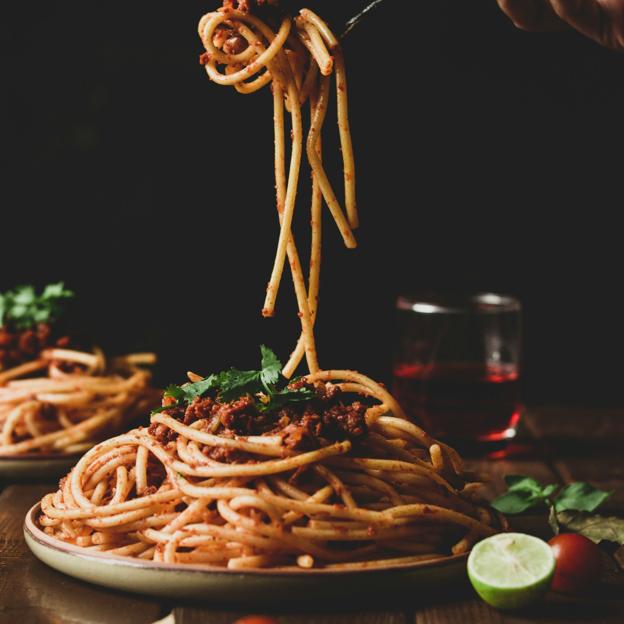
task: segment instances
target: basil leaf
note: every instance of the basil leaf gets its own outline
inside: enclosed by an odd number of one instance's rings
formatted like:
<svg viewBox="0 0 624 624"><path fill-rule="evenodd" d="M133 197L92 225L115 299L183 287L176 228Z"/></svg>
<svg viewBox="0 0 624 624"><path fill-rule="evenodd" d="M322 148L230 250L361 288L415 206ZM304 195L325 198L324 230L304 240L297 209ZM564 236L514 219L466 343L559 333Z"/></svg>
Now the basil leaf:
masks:
<svg viewBox="0 0 624 624"><path fill-rule="evenodd" d="M563 487L559 492L554 501L555 508L557 512L572 510L592 512L606 500L612 493L600 490L585 482L576 482Z"/></svg>
<svg viewBox="0 0 624 624"><path fill-rule="evenodd" d="M526 490L510 491L500 496L491 503L492 507L505 514L518 514L538 505L543 500L540 495Z"/></svg>
<svg viewBox="0 0 624 624"><path fill-rule="evenodd" d="M509 492L528 492L536 494L542 494L542 486L537 480L523 475L508 475L504 478Z"/></svg>
<svg viewBox="0 0 624 624"><path fill-rule="evenodd" d="M555 484L550 484L546 486L545 486L542 491L542 496L545 498L549 498L556 490L558 486Z"/></svg>

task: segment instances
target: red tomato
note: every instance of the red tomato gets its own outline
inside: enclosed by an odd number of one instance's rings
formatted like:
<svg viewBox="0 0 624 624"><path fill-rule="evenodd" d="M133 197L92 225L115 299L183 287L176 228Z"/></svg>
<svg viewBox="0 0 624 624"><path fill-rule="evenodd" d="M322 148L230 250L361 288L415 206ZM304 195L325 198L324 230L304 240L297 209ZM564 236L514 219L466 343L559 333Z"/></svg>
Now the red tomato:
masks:
<svg viewBox="0 0 624 624"><path fill-rule="evenodd" d="M251 616L246 616L235 621L234 624L278 624L277 620L273 618L268 616L256 615L249 615Z"/></svg>
<svg viewBox="0 0 624 624"><path fill-rule="evenodd" d="M552 587L555 592L570 593L586 590L599 580L602 566L600 552L595 543L580 534L570 533L564 533L552 538L549 542L556 560L556 567Z"/></svg>

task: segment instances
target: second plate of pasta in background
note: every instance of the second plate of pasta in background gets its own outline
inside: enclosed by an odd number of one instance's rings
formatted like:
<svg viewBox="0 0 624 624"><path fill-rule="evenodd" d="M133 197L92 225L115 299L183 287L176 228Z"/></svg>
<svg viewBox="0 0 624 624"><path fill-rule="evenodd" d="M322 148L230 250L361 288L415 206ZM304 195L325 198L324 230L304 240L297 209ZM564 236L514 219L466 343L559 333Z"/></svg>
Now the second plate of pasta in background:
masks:
<svg viewBox="0 0 624 624"><path fill-rule="evenodd" d="M151 374L142 366L154 364L156 359L153 353L140 353L107 358L103 351L96 348L89 352L75 348L73 338L60 321L65 301L74 295L60 283L48 285L38 294L33 286L22 286L0 294L0 481L55 479L75 463L77 457L97 442L126 428L137 421L157 402L159 394L151 385Z"/></svg>

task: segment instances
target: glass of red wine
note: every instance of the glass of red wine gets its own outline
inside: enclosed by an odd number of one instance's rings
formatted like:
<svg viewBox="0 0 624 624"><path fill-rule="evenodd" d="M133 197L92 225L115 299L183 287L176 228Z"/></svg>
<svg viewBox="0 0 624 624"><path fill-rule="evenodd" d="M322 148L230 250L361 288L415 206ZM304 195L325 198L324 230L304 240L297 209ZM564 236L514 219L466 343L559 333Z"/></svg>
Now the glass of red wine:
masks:
<svg viewBox="0 0 624 624"><path fill-rule="evenodd" d="M521 402L519 385L521 340L521 303L513 297L491 293L465 295L434 294L414 296L400 296L397 300L397 334L393 376L393 391L408 415L423 426L430 434L463 449L484 448L495 451L505 446L507 441L514 437L521 413Z"/></svg>

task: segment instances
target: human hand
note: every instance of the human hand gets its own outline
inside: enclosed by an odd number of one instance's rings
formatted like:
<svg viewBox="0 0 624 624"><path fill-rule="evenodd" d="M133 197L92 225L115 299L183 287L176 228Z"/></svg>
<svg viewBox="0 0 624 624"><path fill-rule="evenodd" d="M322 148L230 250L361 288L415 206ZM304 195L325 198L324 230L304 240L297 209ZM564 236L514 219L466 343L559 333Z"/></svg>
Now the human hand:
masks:
<svg viewBox="0 0 624 624"><path fill-rule="evenodd" d="M614 50L624 50L624 0L497 0L500 7L518 28L531 31L539 31L560 30L571 27L604 46Z"/></svg>

